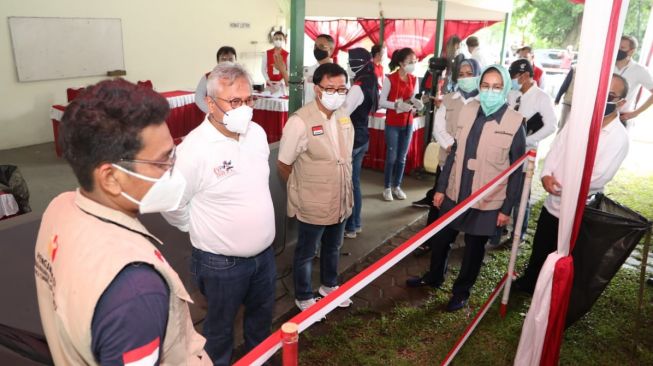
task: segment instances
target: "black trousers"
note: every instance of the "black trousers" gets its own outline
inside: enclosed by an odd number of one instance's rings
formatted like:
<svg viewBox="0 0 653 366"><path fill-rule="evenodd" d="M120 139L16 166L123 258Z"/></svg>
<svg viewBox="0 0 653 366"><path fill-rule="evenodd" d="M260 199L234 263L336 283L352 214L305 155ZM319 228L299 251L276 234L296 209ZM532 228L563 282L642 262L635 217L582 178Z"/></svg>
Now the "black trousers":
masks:
<svg viewBox="0 0 653 366"><path fill-rule="evenodd" d="M435 194L438 180L441 173L441 169L438 164L435 174L434 184L432 188L427 191L426 196L427 199L432 202ZM427 225L432 223L438 218L439 214L439 209L431 205L429 209L427 220Z"/></svg>
<svg viewBox="0 0 653 366"><path fill-rule="evenodd" d="M540 271L548 255L557 249L558 227L559 219L549 213L547 209L543 207L539 217L533 243L533 247L527 268L522 276L518 280L519 286L530 291L534 290Z"/></svg>
<svg viewBox="0 0 653 366"><path fill-rule="evenodd" d="M452 290L453 294L467 298L479 274L485 252L485 244L488 240L488 236L480 236L465 234L465 247L460 271ZM451 249L451 244L455 241L458 231L453 229L448 226L434 236L430 239L432 252L431 257L430 269L423 279L427 282L438 286L443 283L447 272L448 256Z"/></svg>

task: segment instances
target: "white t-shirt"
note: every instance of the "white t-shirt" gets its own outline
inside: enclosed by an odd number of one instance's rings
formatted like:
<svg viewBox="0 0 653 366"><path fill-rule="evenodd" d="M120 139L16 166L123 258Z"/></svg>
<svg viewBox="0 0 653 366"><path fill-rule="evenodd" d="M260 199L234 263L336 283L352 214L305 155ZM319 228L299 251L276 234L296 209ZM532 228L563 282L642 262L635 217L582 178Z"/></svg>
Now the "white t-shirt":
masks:
<svg viewBox="0 0 653 366"><path fill-rule="evenodd" d="M618 118L609 124L601 129L597 150L590 183L589 192L590 195L602 191L604 187L614 176L617 172L621 164L627 155L629 147L629 140L626 128L620 122ZM568 141L566 137L569 129L566 124L555 139L551 146L550 151L545 160L541 176L553 176L556 180L562 184L563 176L562 161L568 158L564 146L564 141ZM546 198L544 205L551 215L559 218L560 212L561 197L549 194Z"/></svg>
<svg viewBox="0 0 653 366"><path fill-rule="evenodd" d="M188 183L178 210L161 214L168 222L183 231L189 231L192 246L207 252L229 256L250 257L260 253L272 244L275 236L275 221L274 210L269 187L269 148L265 132L258 124L251 122L245 134L241 134L238 141L227 137L218 131L207 118L202 124L189 133L177 149L177 159L174 169L179 169Z"/></svg>
<svg viewBox="0 0 653 366"><path fill-rule="evenodd" d="M631 60L622 70L615 66L615 72L625 78L628 83L629 90L626 98L627 102L621 110L624 111L632 111L636 109L635 102L641 86L649 90L653 89L653 78L648 69L644 66Z"/></svg>
<svg viewBox="0 0 653 366"><path fill-rule="evenodd" d="M524 116L527 121L534 115L539 112L542 117L543 125L541 129L531 135L526 137L526 145L527 149L537 149L539 142L552 134L556 131L557 121L552 97L534 84L523 94L519 91L511 91L508 96L508 103L510 107L515 108L519 98L519 107L518 112Z"/></svg>

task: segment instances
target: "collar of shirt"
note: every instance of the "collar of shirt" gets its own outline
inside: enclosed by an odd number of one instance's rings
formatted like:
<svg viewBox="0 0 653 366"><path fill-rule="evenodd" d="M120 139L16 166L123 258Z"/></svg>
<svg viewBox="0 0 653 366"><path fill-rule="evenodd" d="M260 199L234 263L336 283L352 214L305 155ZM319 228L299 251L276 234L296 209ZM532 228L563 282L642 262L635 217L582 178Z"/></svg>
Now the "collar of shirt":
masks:
<svg viewBox="0 0 653 366"><path fill-rule="evenodd" d="M455 91L452 97L452 99L462 99L463 103L466 104L467 104L473 100L479 100L478 94L472 97L468 98L464 98L464 96L458 90L456 91Z"/></svg>
<svg viewBox="0 0 653 366"><path fill-rule="evenodd" d="M198 128L201 133L200 134L206 141L211 142L218 142L232 140L238 142L244 139L246 134L240 134L238 141L232 139L228 137L223 134L213 125L209 119L208 113L204 120Z"/></svg>
<svg viewBox="0 0 653 366"><path fill-rule="evenodd" d="M115 223L128 229L142 234L155 239L159 244L163 244L160 240L151 234L140 222L140 221L121 212L103 205L86 197L77 188L75 196L75 203L82 211L102 219Z"/></svg>
<svg viewBox="0 0 653 366"><path fill-rule="evenodd" d="M615 63L615 69L617 70L620 75L624 72L631 66L632 66L634 62L631 57L626 65L622 68L619 68Z"/></svg>
<svg viewBox="0 0 653 366"><path fill-rule="evenodd" d="M602 127L601 132L606 134L610 134L613 131L619 126L616 125L621 123L618 116L607 125Z"/></svg>

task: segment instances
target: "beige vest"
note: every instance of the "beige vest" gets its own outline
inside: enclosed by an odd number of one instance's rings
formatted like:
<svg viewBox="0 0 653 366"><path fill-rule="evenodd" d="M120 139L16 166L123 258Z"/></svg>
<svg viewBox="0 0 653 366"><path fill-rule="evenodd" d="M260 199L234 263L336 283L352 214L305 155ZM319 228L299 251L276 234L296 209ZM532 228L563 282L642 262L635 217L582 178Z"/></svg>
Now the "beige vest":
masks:
<svg viewBox="0 0 653 366"><path fill-rule="evenodd" d="M499 123L492 121L485 123L481 135L476 152L476 159L468 159L467 168L474 172L472 183L472 192L475 192L510 166L509 152L514 136L522 125L523 116L509 107ZM455 157L446 191L447 197L457 203L458 198L467 138L475 120L480 106L479 101L472 101L461 109L458 121L456 135L457 147ZM501 208L506 197L507 178L491 193L471 207L481 210L495 210Z"/></svg>
<svg viewBox="0 0 653 366"><path fill-rule="evenodd" d="M165 280L170 290L170 299L168 321L165 337L159 348L160 365L212 365L211 361L203 349L205 339L194 330L188 307L191 299L177 274L147 237L157 241L137 220L101 205L75 192L66 192L54 199L50 204L43 215L35 250L35 272L38 301L42 324L54 362L58 365L97 365L91 347L91 325L96 305L100 297L118 273L129 263L138 262L147 263L154 267Z"/></svg>
<svg viewBox="0 0 653 366"><path fill-rule="evenodd" d="M316 225L331 225L341 222L351 214L353 203L352 174L352 153L354 137L354 128L348 115L341 109L335 110L336 130L332 130L329 122L318 109L317 102L313 101L294 113L304 122L308 139L307 150L299 155L293 164L293 168L287 184L288 200L287 212L290 217L296 216L299 221ZM338 150L331 141L334 136L340 141Z"/></svg>
<svg viewBox="0 0 653 366"><path fill-rule="evenodd" d="M572 78L567 90L564 95L563 98L563 104L571 105L572 103L574 86L575 82L576 71L576 67L572 67L573 71L574 71L574 75L572 75Z"/></svg>
<svg viewBox="0 0 653 366"><path fill-rule="evenodd" d="M446 109L445 119L446 123L446 130L451 136L455 136L457 123L460 112L465 104L463 101L463 96L462 95L458 98L453 98L454 93L447 93L443 98L442 104ZM439 157L439 164L442 169L446 161L448 155L447 150L441 147Z"/></svg>

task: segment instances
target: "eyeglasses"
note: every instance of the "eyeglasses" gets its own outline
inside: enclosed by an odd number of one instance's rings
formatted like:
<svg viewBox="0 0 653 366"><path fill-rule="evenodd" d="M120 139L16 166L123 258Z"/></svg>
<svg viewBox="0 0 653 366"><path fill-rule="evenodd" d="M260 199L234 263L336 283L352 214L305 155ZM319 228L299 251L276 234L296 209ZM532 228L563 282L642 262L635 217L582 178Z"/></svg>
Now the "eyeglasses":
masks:
<svg viewBox="0 0 653 366"><path fill-rule="evenodd" d="M121 162L133 163L142 164L148 164L158 166L167 169L165 170L170 170L171 175L172 174L176 160L176 145L171 151L166 161L161 161L142 159L123 159L118 160Z"/></svg>
<svg viewBox="0 0 653 366"><path fill-rule="evenodd" d="M330 95L335 95L333 94L337 93L340 95L345 95L348 93L349 89L345 87L337 88L327 87L325 88L318 84L317 86L327 94Z"/></svg>
<svg viewBox="0 0 653 366"><path fill-rule="evenodd" d="M219 97L215 97L218 99L229 103L232 109L235 109L240 107L244 104L245 104L250 107L253 107L258 98L250 95L250 96L243 100L244 99L238 98L228 99L224 99ZM217 106L217 103L213 97L211 97L211 98Z"/></svg>
<svg viewBox="0 0 653 366"><path fill-rule="evenodd" d="M499 93L503 92L503 86L501 85L490 85L486 83L481 83L479 90L485 92L490 91L495 93Z"/></svg>
<svg viewBox="0 0 653 366"><path fill-rule="evenodd" d="M234 63L236 62L236 58L234 57L227 56L225 57L221 57L219 58L219 62L230 62Z"/></svg>

